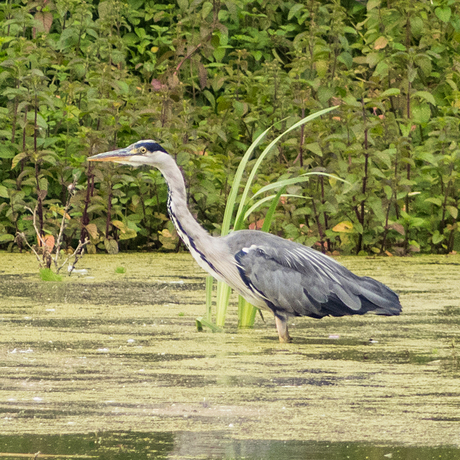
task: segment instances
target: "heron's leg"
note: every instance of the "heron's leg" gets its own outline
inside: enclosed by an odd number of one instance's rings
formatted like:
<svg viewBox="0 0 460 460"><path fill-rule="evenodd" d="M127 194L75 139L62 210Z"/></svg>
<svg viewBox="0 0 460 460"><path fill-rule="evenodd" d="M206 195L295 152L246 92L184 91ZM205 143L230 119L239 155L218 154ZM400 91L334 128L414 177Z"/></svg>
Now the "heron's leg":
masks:
<svg viewBox="0 0 460 460"><path fill-rule="evenodd" d="M279 335L279 339L280 343L286 343L291 342L291 337L289 336L288 329L287 320L284 318L280 318L277 316L275 316L275 322L277 330Z"/></svg>

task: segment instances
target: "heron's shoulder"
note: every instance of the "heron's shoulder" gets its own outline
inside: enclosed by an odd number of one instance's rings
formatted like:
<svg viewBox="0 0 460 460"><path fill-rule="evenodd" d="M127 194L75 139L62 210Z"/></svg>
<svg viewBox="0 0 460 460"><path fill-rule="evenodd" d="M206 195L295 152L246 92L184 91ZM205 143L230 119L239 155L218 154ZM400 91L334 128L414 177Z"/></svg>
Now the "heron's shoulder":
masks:
<svg viewBox="0 0 460 460"><path fill-rule="evenodd" d="M316 250L298 243L287 240L272 234L260 231L250 230L242 230L231 233L223 238L231 253L235 255L241 251L249 256L260 256L261 254L281 264L300 269L306 269L309 267L320 269L327 272L342 272L343 276L351 273L334 259Z"/></svg>
<svg viewBox="0 0 460 460"><path fill-rule="evenodd" d="M266 232L255 230L241 230L232 232L221 239L230 247L232 252L238 252L244 248L252 246L260 246L279 247L286 246L286 243L293 243L275 235Z"/></svg>
<svg viewBox="0 0 460 460"><path fill-rule="evenodd" d="M300 256L309 257L309 255L316 257L330 259L329 257L309 247L303 245L266 232L255 230L240 230L229 234L223 239L233 253L243 250L247 252L257 249L259 249L271 256L279 255L281 256L287 253L297 252Z"/></svg>

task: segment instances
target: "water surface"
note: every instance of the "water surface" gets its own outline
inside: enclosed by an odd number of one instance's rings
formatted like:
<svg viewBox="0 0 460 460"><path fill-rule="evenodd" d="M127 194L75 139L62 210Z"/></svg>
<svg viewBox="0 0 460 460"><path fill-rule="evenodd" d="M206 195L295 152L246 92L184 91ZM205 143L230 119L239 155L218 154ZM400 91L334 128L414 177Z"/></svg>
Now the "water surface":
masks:
<svg viewBox="0 0 460 460"><path fill-rule="evenodd" d="M358 274L376 277L400 293L404 313L398 317L366 316L317 320L296 317L290 325L293 344L278 344L273 319L265 313L265 324L259 317L253 330L237 330L236 308L231 309L224 334L197 333L194 319L204 313L204 275L187 254L172 255L142 254L107 256L85 256L78 268L89 268L87 276L73 276L61 282L40 282L32 255L0 253L0 452L7 452L89 456L100 458L212 458L403 459L460 458L460 367L459 363L460 323L460 256L404 258L344 258L340 261ZM115 274L115 268L124 266L125 274Z"/></svg>

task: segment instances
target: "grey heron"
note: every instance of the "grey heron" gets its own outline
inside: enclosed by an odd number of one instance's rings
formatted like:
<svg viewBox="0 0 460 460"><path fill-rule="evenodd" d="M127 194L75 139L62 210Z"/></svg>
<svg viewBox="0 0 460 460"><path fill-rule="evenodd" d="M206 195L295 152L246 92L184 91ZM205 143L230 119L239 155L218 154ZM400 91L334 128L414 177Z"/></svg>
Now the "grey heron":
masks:
<svg viewBox="0 0 460 460"><path fill-rule="evenodd" d="M369 277L359 277L330 257L308 247L265 232L254 230L239 230L222 237L213 237L197 222L187 207L185 183L181 171L174 160L163 147L153 140L142 140L124 148L94 155L89 161L107 161L135 166L148 165L155 167L161 172L168 186L168 211L178 233L199 265L217 279L223 281L256 307L273 312L280 342L290 342L287 321L290 316L306 316L317 318L328 316L360 315L369 312L384 315L398 315L402 309L397 294L383 284Z"/></svg>

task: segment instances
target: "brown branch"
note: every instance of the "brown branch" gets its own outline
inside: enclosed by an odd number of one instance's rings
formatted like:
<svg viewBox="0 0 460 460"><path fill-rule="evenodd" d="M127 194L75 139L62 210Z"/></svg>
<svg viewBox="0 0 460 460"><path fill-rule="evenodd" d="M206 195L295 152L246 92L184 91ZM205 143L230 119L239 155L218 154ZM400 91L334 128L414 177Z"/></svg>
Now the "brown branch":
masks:
<svg viewBox="0 0 460 460"><path fill-rule="evenodd" d="M192 57L195 52L199 50L202 46L202 43L200 43L186 56L185 56L183 60L179 62L179 63L177 66L173 75L176 77L181 67L185 62L186 61ZM212 36L212 32L207 38L206 36L206 41L210 39Z"/></svg>
<svg viewBox="0 0 460 460"><path fill-rule="evenodd" d="M22 239L23 243L24 241L25 243L34 254L36 257L40 268L43 268L43 266L40 258L39 255L33 246L31 246L27 240L26 236L25 236L24 232L17 232L16 235L16 242L18 242L18 239Z"/></svg>
<svg viewBox="0 0 460 460"><path fill-rule="evenodd" d="M202 47L204 42L205 43L212 39L211 38L218 23L218 14L220 5L220 1L213 1L213 20L211 24L211 32L206 36L204 40L200 43L187 55L182 59L176 67L173 76L177 76L178 73L184 62L188 60Z"/></svg>
<svg viewBox="0 0 460 460"><path fill-rule="evenodd" d="M77 247L72 254L67 257L59 268L57 268L57 274L71 258L74 257L74 261L70 266L69 264L68 272L69 276L75 268L75 267L79 260L83 257L84 253L84 246L91 242L90 241L87 237L84 242L79 241L79 243Z"/></svg>

